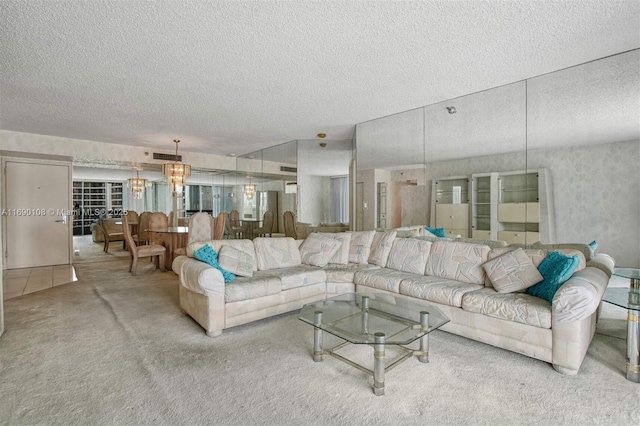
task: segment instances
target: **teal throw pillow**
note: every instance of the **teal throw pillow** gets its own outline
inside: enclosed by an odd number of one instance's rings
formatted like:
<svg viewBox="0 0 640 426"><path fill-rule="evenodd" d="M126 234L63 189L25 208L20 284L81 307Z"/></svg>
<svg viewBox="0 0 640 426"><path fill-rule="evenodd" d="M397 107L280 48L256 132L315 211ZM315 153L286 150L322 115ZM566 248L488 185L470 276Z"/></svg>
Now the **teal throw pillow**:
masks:
<svg viewBox="0 0 640 426"><path fill-rule="evenodd" d="M574 255L569 258L573 260L572 261L565 270L564 270L560 279L560 284L561 284L567 281L573 275L580 263L580 260L578 256Z"/></svg>
<svg viewBox="0 0 640 426"><path fill-rule="evenodd" d="M544 280L539 283L532 286L527 289L527 293L540 298L546 300L551 304L554 296L556 292L564 282L562 279L566 276L569 278L577 266L577 256L568 257L559 252L553 251L548 254L538 267L539 272L543 276ZM570 275L568 273L575 262L576 264Z"/></svg>
<svg viewBox="0 0 640 426"><path fill-rule="evenodd" d="M194 257L198 260L208 264L213 267L217 269L222 273L225 283L231 282L235 279L235 275L231 272L227 271L220 266L218 262L218 254L212 247L207 244L206 243L203 247L193 252Z"/></svg>
<svg viewBox="0 0 640 426"><path fill-rule="evenodd" d="M588 244L592 253L593 253L597 250L598 244L599 243L595 240Z"/></svg>
<svg viewBox="0 0 640 426"><path fill-rule="evenodd" d="M443 238L446 236L444 228L433 228L426 226L425 229L429 232L436 236L436 237Z"/></svg>

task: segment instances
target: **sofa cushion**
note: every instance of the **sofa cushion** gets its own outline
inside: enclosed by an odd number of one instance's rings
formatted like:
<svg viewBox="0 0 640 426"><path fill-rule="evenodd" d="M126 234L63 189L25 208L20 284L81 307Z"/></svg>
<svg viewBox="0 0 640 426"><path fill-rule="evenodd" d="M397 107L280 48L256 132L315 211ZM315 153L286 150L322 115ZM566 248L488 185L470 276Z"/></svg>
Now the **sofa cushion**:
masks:
<svg viewBox="0 0 640 426"><path fill-rule="evenodd" d="M253 243L251 240L230 239L226 240L213 240L205 242L193 242L188 244L186 250L187 256L194 257L193 252L206 244L210 245L215 251L220 252L223 246L230 246L247 254L252 257L252 268L254 272L258 270L257 265L257 261Z"/></svg>
<svg viewBox="0 0 640 426"><path fill-rule="evenodd" d="M427 260L431 249L432 243L428 241L406 238L394 239L394 241L387 262L387 267L396 270L423 275L425 270Z"/></svg>
<svg viewBox="0 0 640 426"><path fill-rule="evenodd" d="M267 271L258 271L251 277L238 277L232 282L225 285L225 303L236 302L263 297L280 293L282 289L281 280L277 277Z"/></svg>
<svg viewBox="0 0 640 426"><path fill-rule="evenodd" d="M364 231L354 232L351 234L349 254L349 262L351 263L368 264L369 255L370 255L371 244L376 231L373 230L369 231Z"/></svg>
<svg viewBox="0 0 640 426"><path fill-rule="evenodd" d="M441 277L474 284L483 284L485 279L485 274L482 264L487 260L490 249L488 246L482 245L449 241L435 241L432 246L426 266L425 273L427 275Z"/></svg>
<svg viewBox="0 0 640 426"><path fill-rule="evenodd" d="M372 241L370 254L367 262L381 267L385 267L392 247L393 242L396 237L396 231L393 230L385 232L376 232Z"/></svg>
<svg viewBox="0 0 640 426"><path fill-rule="evenodd" d="M585 258L585 262L590 260L594 256L597 243L595 245L580 243L571 243L549 244L544 244L540 242L533 243L533 248L538 248L543 249L547 251L561 251L567 249L572 250L576 250L581 252Z"/></svg>
<svg viewBox="0 0 640 426"><path fill-rule="evenodd" d="M554 250L548 254L538 268L544 279L544 280L527 289L527 293L531 295L536 296L547 301L551 305L554 295L559 288L566 280L563 281L563 277L569 275L569 270L577 264L575 258L566 256Z"/></svg>
<svg viewBox="0 0 640 426"><path fill-rule="evenodd" d="M349 262L349 253L351 237L352 232L342 232L338 233L319 233L320 235L331 238L335 239L341 242L341 246L331 259L330 258L329 264L340 264L347 265Z"/></svg>
<svg viewBox="0 0 640 426"><path fill-rule="evenodd" d="M272 276L280 280L282 290L286 290L325 282L326 278L326 273L322 268L309 265L302 264L295 266L264 271L265 275L263 276Z"/></svg>
<svg viewBox="0 0 640 426"><path fill-rule="evenodd" d="M301 258L297 243L292 237L278 238L272 238L260 237L253 240L259 270L265 270L301 265Z"/></svg>
<svg viewBox="0 0 640 426"><path fill-rule="evenodd" d="M399 288L400 284L404 279L408 279L414 276L415 274L408 273L385 268L381 268L379 269L375 269L356 272L354 276L354 282L357 286L370 287L395 293L399 293ZM358 292L362 289L358 288Z"/></svg>
<svg viewBox="0 0 640 426"><path fill-rule="evenodd" d="M524 290L529 287L543 280L543 278L536 267L523 249L519 248L518 249L508 252L483 264L484 269L497 292L502 293L507 293Z"/></svg>
<svg viewBox="0 0 640 426"><path fill-rule="evenodd" d="M445 278L426 276L416 276L403 280L400 284L398 293L417 298L455 307L461 307L462 302L462 298L465 293L475 291L483 288L483 285L466 283Z"/></svg>
<svg viewBox="0 0 640 426"><path fill-rule="evenodd" d="M331 263L322 269L326 272L326 283L354 283L354 276L357 271L375 269L379 269L379 267L375 265L350 263L346 265Z"/></svg>
<svg viewBox="0 0 640 426"><path fill-rule="evenodd" d="M219 263L221 267L238 276L242 276L251 277L253 274L253 261L252 256L245 252L228 245L226 245L221 247L219 254Z"/></svg>
<svg viewBox="0 0 640 426"><path fill-rule="evenodd" d="M213 267L217 269L221 272L225 282L226 283L232 282L236 278L234 274L226 270L219 265L218 254L210 245L205 244L199 249L194 252L194 257L198 260L208 264Z"/></svg>
<svg viewBox="0 0 640 426"><path fill-rule="evenodd" d="M299 250L302 262L304 264L322 267L327 265L334 255L340 248L341 242L335 239L323 236L316 233L311 233L300 246Z"/></svg>
<svg viewBox="0 0 640 426"><path fill-rule="evenodd" d="M501 319L547 329L551 328L551 308L547 302L543 300L525 293L498 293L492 289L484 288L476 291L465 293L462 299L462 309L467 311L489 316L495 318Z"/></svg>

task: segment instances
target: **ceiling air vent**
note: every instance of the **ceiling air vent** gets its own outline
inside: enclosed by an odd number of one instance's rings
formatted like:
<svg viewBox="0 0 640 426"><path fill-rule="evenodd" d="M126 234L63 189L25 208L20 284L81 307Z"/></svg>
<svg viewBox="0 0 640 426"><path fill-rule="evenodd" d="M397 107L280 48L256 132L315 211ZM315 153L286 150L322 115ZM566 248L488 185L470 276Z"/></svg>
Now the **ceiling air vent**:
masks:
<svg viewBox="0 0 640 426"><path fill-rule="evenodd" d="M182 157L181 155L169 154L157 153L153 153L153 159L159 160L170 161L182 161Z"/></svg>
<svg viewBox="0 0 640 426"><path fill-rule="evenodd" d="M280 166L280 171L287 172L291 172L295 173L297 172L297 168L296 167L292 167Z"/></svg>

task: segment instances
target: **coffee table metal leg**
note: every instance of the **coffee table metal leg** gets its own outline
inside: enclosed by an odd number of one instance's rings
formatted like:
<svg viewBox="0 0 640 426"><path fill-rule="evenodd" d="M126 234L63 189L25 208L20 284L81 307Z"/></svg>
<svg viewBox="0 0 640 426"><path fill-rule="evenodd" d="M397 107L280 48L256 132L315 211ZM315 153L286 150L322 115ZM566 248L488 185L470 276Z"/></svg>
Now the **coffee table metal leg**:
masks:
<svg viewBox="0 0 640 426"><path fill-rule="evenodd" d="M427 363L429 362L429 336L430 335L426 334L421 337L419 343L420 342L418 359L420 362ZM428 329L428 320L429 312L425 311L420 311L420 321L423 332Z"/></svg>
<svg viewBox="0 0 640 426"><path fill-rule="evenodd" d="M628 317L627 356L628 360L627 361L626 376L628 380L638 383L640 383L640 311L629 309L628 312Z"/></svg>
<svg viewBox="0 0 640 426"><path fill-rule="evenodd" d="M380 396L384 395L384 386L385 364L385 333L374 333L374 393L376 396Z"/></svg>
<svg viewBox="0 0 640 426"><path fill-rule="evenodd" d="M319 362L323 360L322 354L323 356L322 341L322 331L319 327L322 322L322 311L315 311L314 322L314 349L313 358L315 362Z"/></svg>

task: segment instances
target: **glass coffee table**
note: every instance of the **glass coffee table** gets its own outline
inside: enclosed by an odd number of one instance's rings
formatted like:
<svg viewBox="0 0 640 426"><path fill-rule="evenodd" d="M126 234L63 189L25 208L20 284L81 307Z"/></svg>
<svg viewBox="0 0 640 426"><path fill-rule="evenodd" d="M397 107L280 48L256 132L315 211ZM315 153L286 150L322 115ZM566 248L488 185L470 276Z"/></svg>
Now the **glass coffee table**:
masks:
<svg viewBox="0 0 640 426"><path fill-rule="evenodd" d="M629 288L623 287L611 287L606 289L603 299L603 301L626 309L628 310L627 323L627 355L626 378L632 382L640 383L640 280L640 269L628 268L615 268L613 275L631 279Z"/></svg>
<svg viewBox="0 0 640 426"><path fill-rule="evenodd" d="M380 293L349 293L303 306L299 319L314 326L314 340L313 359L317 362L322 361L324 355L330 355L374 377L373 391L377 396L384 395L384 381L385 373L412 356L417 355L419 362L428 363L428 334L450 321L437 307L397 296ZM350 344L368 345L374 348L374 367L373 371L335 352ZM329 333L345 341L332 349L322 349L322 332ZM389 344L399 349L403 354L385 366L385 348ZM419 350L404 347L419 339Z"/></svg>

